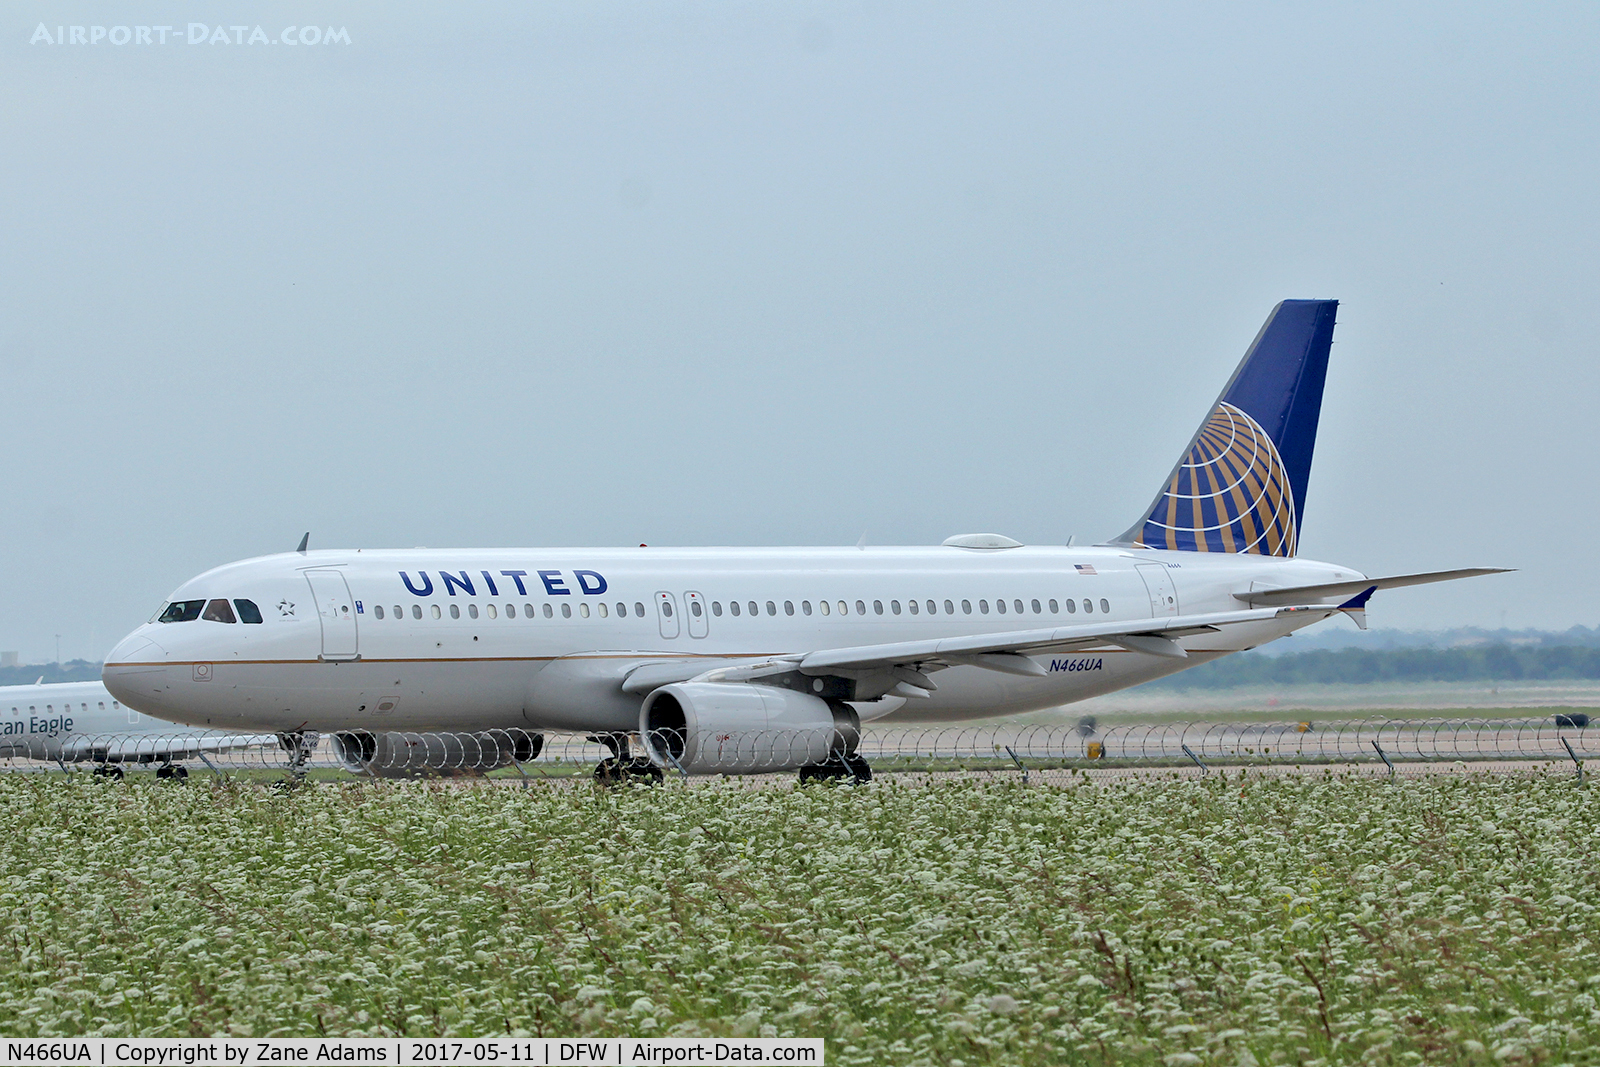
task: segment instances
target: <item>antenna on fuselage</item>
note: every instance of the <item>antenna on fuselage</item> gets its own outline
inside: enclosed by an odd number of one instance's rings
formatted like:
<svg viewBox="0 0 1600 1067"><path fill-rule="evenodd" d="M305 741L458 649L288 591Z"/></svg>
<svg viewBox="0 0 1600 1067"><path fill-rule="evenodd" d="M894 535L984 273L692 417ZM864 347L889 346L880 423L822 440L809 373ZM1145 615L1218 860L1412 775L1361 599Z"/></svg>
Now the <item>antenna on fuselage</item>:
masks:
<svg viewBox="0 0 1600 1067"><path fill-rule="evenodd" d="M307 553L309 540L309 530L303 536L296 550L298 553L303 555Z"/></svg>

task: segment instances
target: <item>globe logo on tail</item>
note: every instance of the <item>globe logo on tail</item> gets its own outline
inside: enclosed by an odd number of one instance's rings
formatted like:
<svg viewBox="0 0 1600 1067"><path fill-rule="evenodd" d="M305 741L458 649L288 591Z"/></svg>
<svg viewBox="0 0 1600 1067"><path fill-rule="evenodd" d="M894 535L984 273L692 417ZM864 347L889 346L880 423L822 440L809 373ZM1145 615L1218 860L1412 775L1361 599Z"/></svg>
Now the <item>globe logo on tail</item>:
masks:
<svg viewBox="0 0 1600 1067"><path fill-rule="evenodd" d="M1216 405L1144 523L1138 542L1153 548L1207 552L1250 553L1286 557L1296 555L1297 523L1288 474L1278 451L1264 428L1238 407L1223 401Z"/></svg>

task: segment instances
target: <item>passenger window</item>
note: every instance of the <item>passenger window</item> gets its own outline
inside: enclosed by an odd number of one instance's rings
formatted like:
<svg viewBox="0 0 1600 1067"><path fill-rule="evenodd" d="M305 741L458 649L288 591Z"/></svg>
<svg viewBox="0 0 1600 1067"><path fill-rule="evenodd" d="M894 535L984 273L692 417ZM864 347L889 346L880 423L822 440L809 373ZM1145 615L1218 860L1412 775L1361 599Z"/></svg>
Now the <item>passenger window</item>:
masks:
<svg viewBox="0 0 1600 1067"><path fill-rule="evenodd" d="M234 605L237 610L239 620L246 624L261 624L263 620L260 610L253 601L246 599L234 599ZM395 614L399 614L398 607Z"/></svg>
<svg viewBox="0 0 1600 1067"><path fill-rule="evenodd" d="M1082 601L1084 610L1087 613L1093 613L1093 602L1087 598Z"/></svg>
<svg viewBox="0 0 1600 1067"><path fill-rule="evenodd" d="M608 606L603 602L601 602L597 605L600 618L608 618Z"/></svg>
<svg viewBox="0 0 1600 1067"><path fill-rule="evenodd" d="M1109 613L1110 609L1108 600L1103 598L1099 602L1101 613Z"/></svg>
<svg viewBox="0 0 1600 1067"><path fill-rule="evenodd" d="M1048 604L1050 613L1055 614L1059 613L1059 608L1058 601L1054 599L1049 599Z"/></svg>
<svg viewBox="0 0 1600 1067"><path fill-rule="evenodd" d="M730 610L732 615L736 617L740 616L742 610L739 602L733 600L730 604Z"/></svg>
<svg viewBox="0 0 1600 1067"><path fill-rule="evenodd" d="M690 600L690 610L692 615L697 618L702 617L703 613L701 604L696 600Z"/></svg>
<svg viewBox="0 0 1600 1067"><path fill-rule="evenodd" d="M953 615L955 610L953 602L947 599L943 604L945 613L948 614Z"/></svg>
<svg viewBox="0 0 1600 1067"><path fill-rule="evenodd" d="M972 605L970 600L964 599L961 603L963 614L971 615L972 611Z"/></svg>
<svg viewBox="0 0 1600 1067"><path fill-rule="evenodd" d="M776 604L772 601L767 601L766 604L767 614L770 616L776 616Z"/></svg>
<svg viewBox="0 0 1600 1067"><path fill-rule="evenodd" d="M884 612L883 603L879 600L874 600L873 603L874 613L881 616Z"/></svg>
<svg viewBox="0 0 1600 1067"><path fill-rule="evenodd" d="M636 616L642 618L645 616L645 609L641 602L636 602L634 606Z"/></svg>
<svg viewBox="0 0 1600 1067"><path fill-rule="evenodd" d="M590 609L588 603L585 602L578 605L578 611L580 616L584 618L590 617Z"/></svg>
<svg viewBox="0 0 1600 1067"><path fill-rule="evenodd" d="M819 605L822 615L826 616L831 614L831 607L830 602L824 600L819 602Z"/></svg>
<svg viewBox="0 0 1600 1067"><path fill-rule="evenodd" d="M1024 606L1022 601L1019 599L1013 602L1014 609L1015 613L1020 614L1024 613ZM1035 611L1037 611L1037 603L1035 600L1034 605Z"/></svg>
<svg viewBox="0 0 1600 1067"><path fill-rule="evenodd" d="M431 608L431 614L434 619L440 619L442 614L441 608L438 604L434 604L430 606Z"/></svg>
<svg viewBox="0 0 1600 1067"><path fill-rule="evenodd" d="M476 620L479 616L479 610L477 604L469 604L467 609L469 617Z"/></svg>
<svg viewBox="0 0 1600 1067"><path fill-rule="evenodd" d="M995 606L997 613L1001 614L1005 614L1007 610L1006 602L1002 599L997 599Z"/></svg>
<svg viewBox="0 0 1600 1067"><path fill-rule="evenodd" d="M451 619L460 619L460 610L459 605L452 603L449 607L449 611Z"/></svg>
<svg viewBox="0 0 1600 1067"><path fill-rule="evenodd" d="M157 621L161 623L170 623L194 621L199 617L206 604L204 600L185 601L169 603L165 610L159 615Z"/></svg>
<svg viewBox="0 0 1600 1067"><path fill-rule="evenodd" d="M755 616L759 615L759 609L757 603L752 601L748 603L748 612L751 616Z"/></svg>
<svg viewBox="0 0 1600 1067"><path fill-rule="evenodd" d="M938 613L935 601L929 599L926 603L926 610L930 615Z"/></svg>
<svg viewBox="0 0 1600 1067"><path fill-rule="evenodd" d="M561 606L561 611L563 618L571 619L572 615L571 607L570 603L563 602ZM670 610L666 613L670 615Z"/></svg>
<svg viewBox="0 0 1600 1067"><path fill-rule="evenodd" d="M712 615L716 617L721 617L723 613L722 607L719 601L713 601L711 604Z"/></svg>
<svg viewBox="0 0 1600 1067"><path fill-rule="evenodd" d="M1033 599L1031 602L1031 608L1034 614L1042 614L1041 604L1039 600Z"/></svg>
<svg viewBox="0 0 1600 1067"><path fill-rule="evenodd" d="M1077 609L1075 600L1070 599L1065 601L1065 605L1066 609L1069 614L1075 614Z"/></svg>
<svg viewBox="0 0 1600 1067"><path fill-rule="evenodd" d="M793 616L795 613L794 602L786 600L784 603L784 611L787 616Z"/></svg>
<svg viewBox="0 0 1600 1067"><path fill-rule="evenodd" d="M523 610L524 616L530 619L535 618L535 610L532 604L525 603L523 606Z"/></svg>
<svg viewBox="0 0 1600 1067"><path fill-rule="evenodd" d="M422 610L420 605L413 604L412 609L412 618L419 620L422 618Z"/></svg>
<svg viewBox="0 0 1600 1067"><path fill-rule="evenodd" d="M910 600L908 603L908 607L912 615L916 615L919 614L919 602L915 600Z"/></svg>
<svg viewBox="0 0 1600 1067"><path fill-rule="evenodd" d="M892 614L897 616L901 614L902 610L900 602L897 600L891 600L890 607Z"/></svg>
<svg viewBox="0 0 1600 1067"><path fill-rule="evenodd" d="M980 599L979 606L980 613L985 615L989 613L989 606L987 601L983 599Z"/></svg>
<svg viewBox="0 0 1600 1067"><path fill-rule="evenodd" d="M549 619L553 617L553 609L550 603L546 602L542 608L543 614L545 618Z"/></svg>
<svg viewBox="0 0 1600 1067"><path fill-rule="evenodd" d="M856 614L861 615L865 615L866 611L864 601L858 600L855 603Z"/></svg>
<svg viewBox="0 0 1600 1067"><path fill-rule="evenodd" d="M836 605L838 614L842 616L848 615L848 605L846 601L840 600Z"/></svg>
<svg viewBox="0 0 1600 1067"><path fill-rule="evenodd" d="M812 616L812 606L809 600L802 600L801 605L802 613L806 616Z"/></svg>
<svg viewBox="0 0 1600 1067"><path fill-rule="evenodd" d="M385 611L383 605L374 605L373 610L375 618L382 620L385 616Z"/></svg>
<svg viewBox="0 0 1600 1067"><path fill-rule="evenodd" d="M617 617L625 619L628 615L628 609L626 603L618 602L615 608ZM720 614L720 605L716 610L716 614Z"/></svg>

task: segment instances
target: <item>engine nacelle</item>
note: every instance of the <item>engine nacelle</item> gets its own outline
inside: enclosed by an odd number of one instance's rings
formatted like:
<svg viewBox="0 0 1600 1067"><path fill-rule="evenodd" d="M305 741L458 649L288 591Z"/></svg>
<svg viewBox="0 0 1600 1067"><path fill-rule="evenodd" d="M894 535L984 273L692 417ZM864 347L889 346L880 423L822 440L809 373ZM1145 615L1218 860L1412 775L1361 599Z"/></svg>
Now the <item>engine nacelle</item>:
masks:
<svg viewBox="0 0 1600 1067"><path fill-rule="evenodd" d="M665 768L681 767L687 774L736 774L785 770L824 763L855 752L860 732L859 715L847 704L780 687L735 683L674 683L654 690L644 701L640 715L640 735L650 760Z"/></svg>
<svg viewBox="0 0 1600 1067"><path fill-rule="evenodd" d="M342 767L349 772L387 778L441 777L485 773L513 762L531 762L543 749L544 735L518 730L492 730L478 733L458 733L341 731L331 735L333 751Z"/></svg>

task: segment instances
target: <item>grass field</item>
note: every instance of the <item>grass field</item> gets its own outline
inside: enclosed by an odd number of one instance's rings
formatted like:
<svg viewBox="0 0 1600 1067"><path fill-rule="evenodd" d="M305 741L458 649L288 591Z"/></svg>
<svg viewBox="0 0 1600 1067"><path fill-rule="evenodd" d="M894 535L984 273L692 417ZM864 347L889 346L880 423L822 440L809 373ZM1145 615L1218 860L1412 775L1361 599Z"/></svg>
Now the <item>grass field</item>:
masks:
<svg viewBox="0 0 1600 1067"><path fill-rule="evenodd" d="M317 783L291 795L245 782L168 784L0 775L0 1032L7 1034L787 1034L828 1037L830 1063L1163 1063L1600 1063L1600 839L1594 795L1565 775L1376 780L1317 776L1022 786L1015 781L880 782L869 787L748 788L734 782L599 791L586 784L499 785Z"/></svg>

